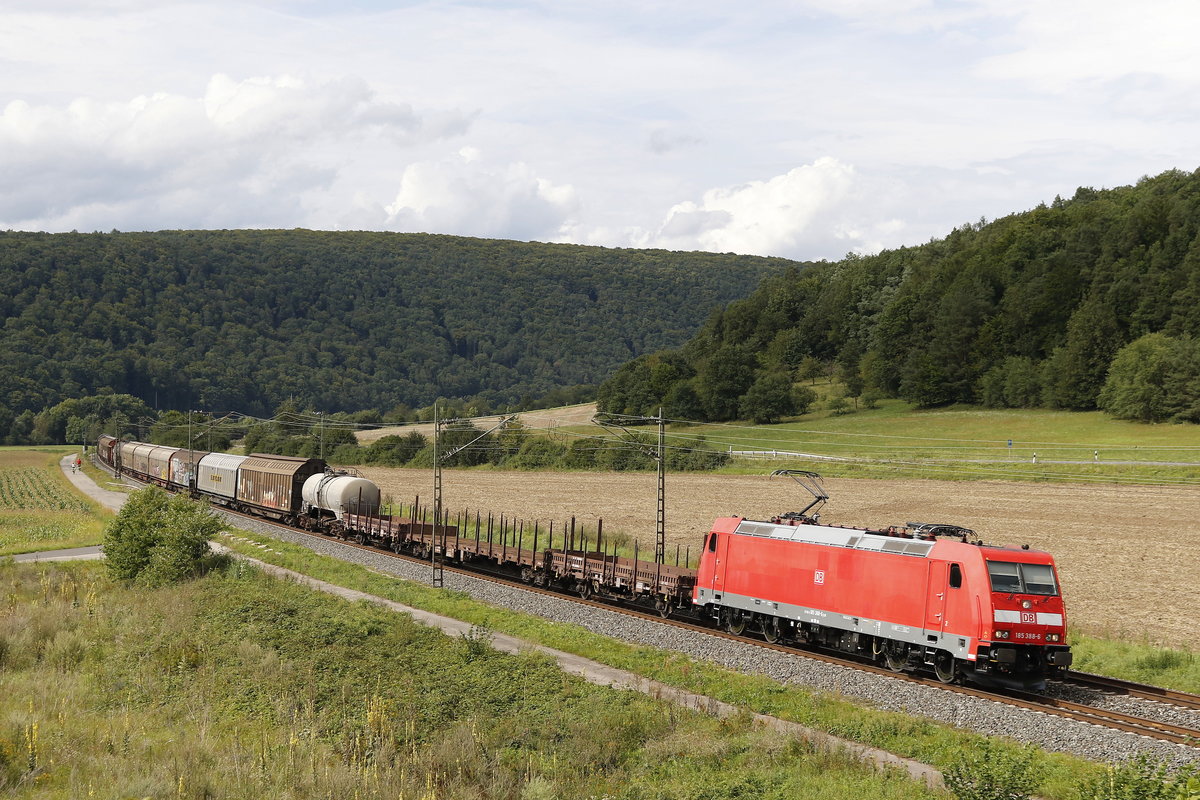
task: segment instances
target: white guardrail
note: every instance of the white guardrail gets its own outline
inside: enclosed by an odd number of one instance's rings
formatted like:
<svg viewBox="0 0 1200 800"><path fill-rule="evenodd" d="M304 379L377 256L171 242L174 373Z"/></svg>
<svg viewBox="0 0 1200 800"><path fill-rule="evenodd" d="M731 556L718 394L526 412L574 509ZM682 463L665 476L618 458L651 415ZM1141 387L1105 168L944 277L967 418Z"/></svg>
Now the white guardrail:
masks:
<svg viewBox="0 0 1200 800"><path fill-rule="evenodd" d="M798 458L829 461L845 461L845 458L817 454L780 450L733 450L731 445L727 451L730 456L754 459L777 459Z"/></svg>

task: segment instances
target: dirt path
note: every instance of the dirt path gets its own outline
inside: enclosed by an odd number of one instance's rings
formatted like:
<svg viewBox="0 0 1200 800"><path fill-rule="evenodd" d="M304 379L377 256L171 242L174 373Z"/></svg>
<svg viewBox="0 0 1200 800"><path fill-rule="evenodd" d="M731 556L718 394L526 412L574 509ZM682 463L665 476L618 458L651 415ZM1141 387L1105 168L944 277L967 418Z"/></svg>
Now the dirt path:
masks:
<svg viewBox="0 0 1200 800"><path fill-rule="evenodd" d="M909 522L950 522L977 530L987 543L1028 545L1053 552L1059 565L1072 624L1086 631L1178 646L1193 645L1196 621L1200 616L1200 545L1195 534L1200 489L913 480L828 479L825 484L832 497L822 516L826 523L877 526ZM561 521L573 515L593 530L595 519L603 517L606 530L626 533L653 547L656 484L652 473L549 473L449 470L443 474L447 507L490 510L519 518ZM787 478L671 474L667 486L667 521L669 542L696 546L715 517L735 514L759 519L805 506L810 498ZM410 502L418 493L426 503L432 496L432 474L424 470L366 468L362 471L397 501Z"/></svg>

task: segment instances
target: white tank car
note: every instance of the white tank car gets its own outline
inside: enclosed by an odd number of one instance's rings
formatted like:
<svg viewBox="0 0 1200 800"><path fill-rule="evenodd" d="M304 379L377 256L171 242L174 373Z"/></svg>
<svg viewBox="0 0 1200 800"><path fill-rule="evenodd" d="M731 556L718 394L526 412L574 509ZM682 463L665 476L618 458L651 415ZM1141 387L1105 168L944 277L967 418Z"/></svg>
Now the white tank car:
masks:
<svg viewBox="0 0 1200 800"><path fill-rule="evenodd" d="M310 514L312 509L316 509L319 516L334 516L339 520L343 519L344 512L379 514L380 491L373 481L345 474L323 473L310 476L305 482L302 488L303 511Z"/></svg>

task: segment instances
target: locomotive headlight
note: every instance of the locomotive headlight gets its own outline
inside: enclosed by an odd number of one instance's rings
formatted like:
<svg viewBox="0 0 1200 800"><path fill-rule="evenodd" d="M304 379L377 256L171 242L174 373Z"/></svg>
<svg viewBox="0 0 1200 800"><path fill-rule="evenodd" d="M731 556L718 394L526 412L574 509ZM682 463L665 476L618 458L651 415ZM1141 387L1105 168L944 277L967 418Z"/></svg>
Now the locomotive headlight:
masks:
<svg viewBox="0 0 1200 800"><path fill-rule="evenodd" d="M1061 635L1057 633L1046 633L1046 640L1049 642L1059 642L1061 639Z"/></svg>
<svg viewBox="0 0 1200 800"><path fill-rule="evenodd" d="M1021 604L1023 608L1028 609L1032 607L1032 604L1030 600L1026 599L1027 600L1023 600Z"/></svg>
<svg viewBox="0 0 1200 800"><path fill-rule="evenodd" d="M1007 630L994 630L994 638L999 639L1008 639L1010 636L1010 632Z"/></svg>

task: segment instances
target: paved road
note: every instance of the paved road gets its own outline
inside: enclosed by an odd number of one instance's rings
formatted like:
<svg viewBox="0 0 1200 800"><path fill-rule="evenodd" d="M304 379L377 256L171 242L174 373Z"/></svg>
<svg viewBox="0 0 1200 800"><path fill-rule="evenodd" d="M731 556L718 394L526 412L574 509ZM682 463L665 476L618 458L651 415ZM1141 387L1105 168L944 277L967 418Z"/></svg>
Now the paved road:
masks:
<svg viewBox="0 0 1200 800"><path fill-rule="evenodd" d="M43 551L19 554L12 557L14 561L23 562L83 560L98 559L103 557L101 545L61 550Z"/></svg>
<svg viewBox="0 0 1200 800"><path fill-rule="evenodd" d="M78 454L73 453L65 456L60 460L60 465L64 473L76 488L105 507L115 512L121 509L127 497L126 493L100 488L83 470L73 471L71 465Z"/></svg>

